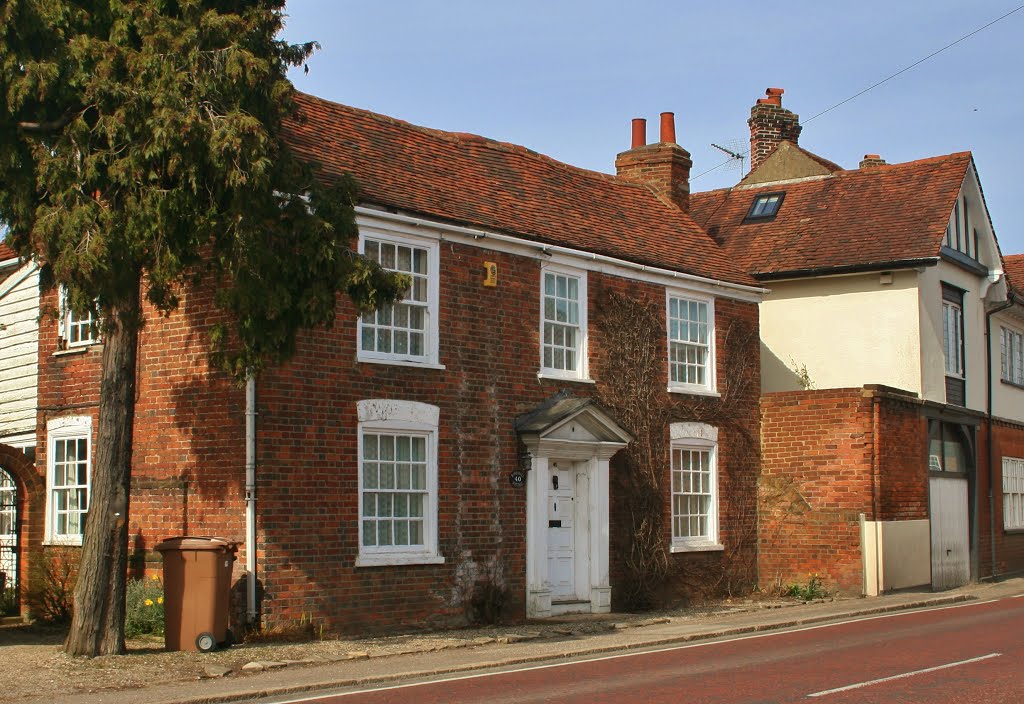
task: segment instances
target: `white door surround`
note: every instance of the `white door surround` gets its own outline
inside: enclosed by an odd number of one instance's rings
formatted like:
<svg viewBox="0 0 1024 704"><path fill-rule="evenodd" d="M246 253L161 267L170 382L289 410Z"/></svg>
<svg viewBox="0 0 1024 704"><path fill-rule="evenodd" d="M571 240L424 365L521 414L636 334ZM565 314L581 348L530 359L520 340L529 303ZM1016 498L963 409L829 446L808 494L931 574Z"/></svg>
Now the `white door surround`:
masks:
<svg viewBox="0 0 1024 704"><path fill-rule="evenodd" d="M527 618L544 618L562 613L585 612L609 612L611 608L609 557L609 459L633 438L589 399L555 397L555 401L519 419L515 425L530 455L527 483ZM573 526L557 525L571 521Z"/></svg>

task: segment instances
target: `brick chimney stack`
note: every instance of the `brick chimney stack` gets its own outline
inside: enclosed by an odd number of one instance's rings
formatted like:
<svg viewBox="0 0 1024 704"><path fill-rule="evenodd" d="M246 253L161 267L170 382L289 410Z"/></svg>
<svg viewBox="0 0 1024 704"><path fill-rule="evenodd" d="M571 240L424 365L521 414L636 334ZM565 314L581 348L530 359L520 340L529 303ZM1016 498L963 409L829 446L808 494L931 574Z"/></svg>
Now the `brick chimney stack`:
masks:
<svg viewBox="0 0 1024 704"><path fill-rule="evenodd" d="M748 122L750 130L750 148L751 171L757 168L774 149L779 142L785 140L797 144L802 127L799 123L798 115L782 107L783 88L767 88L765 98L758 99L751 111L751 116Z"/></svg>
<svg viewBox="0 0 1024 704"><path fill-rule="evenodd" d="M615 163L617 176L623 180L648 185L659 198L673 204L681 210L688 211L689 203L689 176L692 165L691 154L676 143L674 114L670 112L661 113L660 130L660 142L646 145L646 121L641 118L634 119L632 123L632 148L617 155Z"/></svg>
<svg viewBox="0 0 1024 704"><path fill-rule="evenodd" d="M859 168L862 169L885 165L888 163L877 154L867 154L859 164Z"/></svg>

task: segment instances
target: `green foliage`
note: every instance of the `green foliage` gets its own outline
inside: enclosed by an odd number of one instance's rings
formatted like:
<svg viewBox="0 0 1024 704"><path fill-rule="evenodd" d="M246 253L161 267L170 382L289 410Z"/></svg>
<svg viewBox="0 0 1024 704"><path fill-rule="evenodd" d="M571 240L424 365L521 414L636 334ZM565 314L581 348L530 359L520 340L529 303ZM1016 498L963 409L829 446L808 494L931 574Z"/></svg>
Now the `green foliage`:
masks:
<svg viewBox="0 0 1024 704"><path fill-rule="evenodd" d="M52 548L47 550L30 565L30 587L27 594L27 604L32 617L46 624L65 624L71 621L73 601L73 594L79 563L79 550L74 548Z"/></svg>
<svg viewBox="0 0 1024 704"><path fill-rule="evenodd" d="M796 584L792 584L787 587L784 592L786 596L797 598L807 601L824 598L829 595L818 575L814 574L809 576L808 582L804 585Z"/></svg>
<svg viewBox="0 0 1024 704"><path fill-rule="evenodd" d="M132 580L128 582L126 590L126 605L125 634L128 638L146 634L159 635L164 634L164 600L162 584L156 576L149 579Z"/></svg>
<svg viewBox="0 0 1024 704"><path fill-rule="evenodd" d="M5 587L0 594L0 615L5 616L14 616L18 615L19 611L18 592L16 587Z"/></svg>
<svg viewBox="0 0 1024 704"><path fill-rule="evenodd" d="M282 138L282 121L293 111L293 88L285 76L289 67L303 64L316 44L290 45L278 40L284 2L268 0L229 3L218 0L21 0L0 5L0 221L10 225L8 241L22 256L39 258L44 285L66 284L74 310L103 313L116 309L142 286L147 299L165 314L177 307L183 285L211 276L226 323L213 331L219 362L240 378L291 355L298 330L334 322L337 292L346 291L363 310L396 299L408 282L351 253L357 190L351 178L334 178L329 184L315 178L315 165L298 162ZM122 323L142 324L138 310L122 312Z"/></svg>

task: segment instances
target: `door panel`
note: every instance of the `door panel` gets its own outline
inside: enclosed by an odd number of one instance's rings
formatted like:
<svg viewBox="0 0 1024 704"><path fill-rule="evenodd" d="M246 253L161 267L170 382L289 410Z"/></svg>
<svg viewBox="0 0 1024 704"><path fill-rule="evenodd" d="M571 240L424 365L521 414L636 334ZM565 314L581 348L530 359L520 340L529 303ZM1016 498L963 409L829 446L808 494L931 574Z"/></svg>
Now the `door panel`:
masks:
<svg viewBox="0 0 1024 704"><path fill-rule="evenodd" d="M932 587L936 590L950 589L968 583L970 579L970 557L968 515L968 488L967 479L962 477L933 477L930 481Z"/></svg>
<svg viewBox="0 0 1024 704"><path fill-rule="evenodd" d="M575 511L575 474L571 462L553 461L550 466L551 485L549 489L548 504L548 574L552 589L552 601L575 599L575 531L574 527Z"/></svg>

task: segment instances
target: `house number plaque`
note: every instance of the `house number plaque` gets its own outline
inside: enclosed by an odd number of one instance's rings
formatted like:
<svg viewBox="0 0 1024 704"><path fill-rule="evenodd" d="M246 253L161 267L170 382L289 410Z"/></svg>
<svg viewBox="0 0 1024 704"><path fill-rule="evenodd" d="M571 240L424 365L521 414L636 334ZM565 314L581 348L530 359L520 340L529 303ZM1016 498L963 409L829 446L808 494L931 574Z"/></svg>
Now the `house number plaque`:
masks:
<svg viewBox="0 0 1024 704"><path fill-rule="evenodd" d="M526 475L522 470L516 470L509 472L509 482L514 487L522 487L525 485Z"/></svg>

